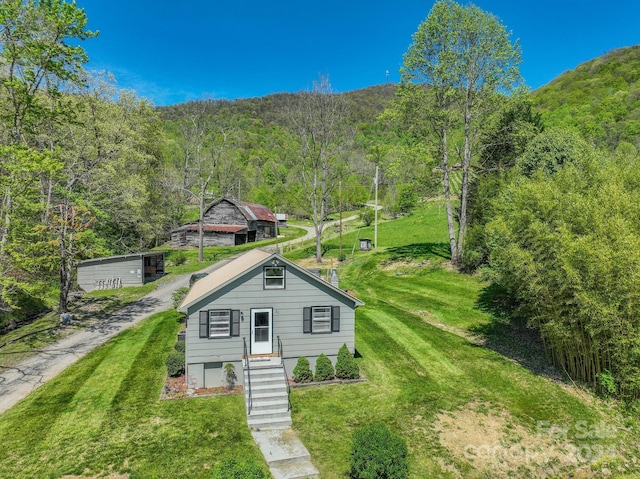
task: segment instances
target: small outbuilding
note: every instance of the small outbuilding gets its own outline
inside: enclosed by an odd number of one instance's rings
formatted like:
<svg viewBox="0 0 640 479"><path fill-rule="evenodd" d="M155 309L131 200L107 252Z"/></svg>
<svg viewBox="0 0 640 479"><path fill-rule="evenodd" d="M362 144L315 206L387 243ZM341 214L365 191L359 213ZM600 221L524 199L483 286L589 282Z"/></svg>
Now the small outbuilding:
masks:
<svg viewBox="0 0 640 479"><path fill-rule="evenodd" d="M360 240L360 251L369 251L373 248L372 247L371 239L367 238L363 238L361 239Z"/></svg>
<svg viewBox="0 0 640 479"><path fill-rule="evenodd" d="M129 286L140 286L165 274L164 263L164 252L155 251L89 259L79 263L77 269L77 283L84 291L88 292L98 289L114 289Z"/></svg>
<svg viewBox="0 0 640 479"><path fill-rule="evenodd" d="M203 229L203 246L233 246L275 237L277 221L276 217L270 209L263 205L245 202L229 198L223 198L216 201L209 206L204 214ZM176 229L171 232L171 242L173 248L187 247L191 246L195 247L199 245L199 222L191 222Z"/></svg>

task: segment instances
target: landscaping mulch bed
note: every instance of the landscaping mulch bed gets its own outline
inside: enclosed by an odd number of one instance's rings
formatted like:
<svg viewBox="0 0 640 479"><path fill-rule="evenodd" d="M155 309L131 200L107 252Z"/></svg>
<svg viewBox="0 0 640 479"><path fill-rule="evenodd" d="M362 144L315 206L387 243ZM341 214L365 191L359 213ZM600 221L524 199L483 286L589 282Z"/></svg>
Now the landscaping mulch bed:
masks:
<svg viewBox="0 0 640 479"><path fill-rule="evenodd" d="M224 395L238 395L243 394L243 387L240 385L236 385L233 389L229 389L226 387L204 388L189 388L184 374L177 377L167 377L162 391L160 397L161 400L176 399L181 399L193 397L226 396Z"/></svg>

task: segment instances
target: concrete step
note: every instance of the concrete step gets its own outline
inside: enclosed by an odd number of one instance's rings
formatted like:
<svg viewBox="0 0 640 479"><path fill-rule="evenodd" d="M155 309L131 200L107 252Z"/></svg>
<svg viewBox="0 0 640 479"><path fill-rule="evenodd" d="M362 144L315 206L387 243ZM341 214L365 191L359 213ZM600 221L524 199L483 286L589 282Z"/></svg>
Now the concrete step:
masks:
<svg viewBox="0 0 640 479"><path fill-rule="evenodd" d="M288 409L288 400L285 396L285 398L281 398L272 400L258 400L255 398L253 398L252 405L252 415L257 412L260 411L260 412L274 410ZM245 405L249 408L247 402Z"/></svg>
<svg viewBox="0 0 640 479"><path fill-rule="evenodd" d="M290 428L292 424L292 420L289 418L276 420L262 419L248 419L248 424L249 428L257 431L272 430L279 430L286 429Z"/></svg>
<svg viewBox="0 0 640 479"><path fill-rule="evenodd" d="M254 404L251 411L248 416L248 420L255 419L272 419L270 418L278 419L284 417L291 417L286 405L277 408L264 410L256 409Z"/></svg>
<svg viewBox="0 0 640 479"><path fill-rule="evenodd" d="M273 372L271 371L267 374L259 374L258 375L256 371L252 371L250 377L252 383L255 382L267 381L274 380L278 380L284 383L284 373L280 372ZM246 373L244 376L245 380L249 379Z"/></svg>
<svg viewBox="0 0 640 479"><path fill-rule="evenodd" d="M286 393L286 387L282 384L259 384L257 385L252 382L251 387L251 391L252 397L257 394L276 393ZM245 389L246 392L245 395L248 395L248 385Z"/></svg>
<svg viewBox="0 0 640 479"><path fill-rule="evenodd" d="M274 479L319 479L319 471L312 465L310 461L300 461L302 462L278 466L272 466L269 468Z"/></svg>
<svg viewBox="0 0 640 479"><path fill-rule="evenodd" d="M288 395L285 389L281 391L271 392L260 392L252 391L252 397L254 400L273 400L285 398L284 399L288 399Z"/></svg>

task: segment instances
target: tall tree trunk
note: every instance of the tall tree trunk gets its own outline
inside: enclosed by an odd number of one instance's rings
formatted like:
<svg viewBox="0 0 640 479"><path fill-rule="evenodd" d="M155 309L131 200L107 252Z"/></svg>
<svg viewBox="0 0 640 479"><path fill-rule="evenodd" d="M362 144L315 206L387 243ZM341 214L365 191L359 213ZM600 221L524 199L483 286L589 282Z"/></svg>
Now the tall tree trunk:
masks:
<svg viewBox="0 0 640 479"><path fill-rule="evenodd" d="M443 160L442 166L443 168L443 180L445 200L445 204L448 226L449 238L452 260L455 264L455 259L458 255L455 231L455 224L453 216L453 209L451 203L448 160L447 141L447 131L444 127L441 131L441 137Z"/></svg>
<svg viewBox="0 0 640 479"><path fill-rule="evenodd" d="M471 114L469 110L469 103L467 99L465 103L464 120L464 133L463 170L460 203L460 214L458 228L458 235L457 242L456 257L451 259L456 266L462 266L463 256L464 239L466 234L467 221L468 188L469 176L469 172L471 157Z"/></svg>

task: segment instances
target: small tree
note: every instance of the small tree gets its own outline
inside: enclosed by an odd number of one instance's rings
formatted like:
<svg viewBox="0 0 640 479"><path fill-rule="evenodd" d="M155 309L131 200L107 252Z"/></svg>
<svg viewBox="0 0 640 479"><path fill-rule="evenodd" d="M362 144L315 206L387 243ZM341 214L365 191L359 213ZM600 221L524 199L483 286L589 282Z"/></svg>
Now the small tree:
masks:
<svg viewBox="0 0 640 479"><path fill-rule="evenodd" d="M374 424L355 429L353 440L353 446L351 460L350 479L404 479L408 477L407 447L403 439L390 432L383 424Z"/></svg>
<svg viewBox="0 0 640 479"><path fill-rule="evenodd" d="M345 344L342 345L338 353L335 371L336 377L342 379L359 379L359 367L353 356Z"/></svg>
<svg viewBox="0 0 640 479"><path fill-rule="evenodd" d="M371 225L374 220L375 214L375 212L373 208L367 207L362 210L361 215L362 220L363 224L367 227Z"/></svg>
<svg viewBox="0 0 640 479"><path fill-rule="evenodd" d="M227 384L227 389L230 391L234 389L237 380L237 376L236 374L234 365L231 363L227 363L224 368L225 370L225 380Z"/></svg>
<svg viewBox="0 0 640 479"><path fill-rule="evenodd" d="M303 357L300 357L293 371L293 378L294 382L299 383L307 383L313 381L313 374L310 368L310 364L307 358Z"/></svg>
<svg viewBox="0 0 640 479"><path fill-rule="evenodd" d="M330 359L326 355L322 354L316 359L316 370L314 380L318 382L323 381L330 380L334 379L335 374L333 365Z"/></svg>

